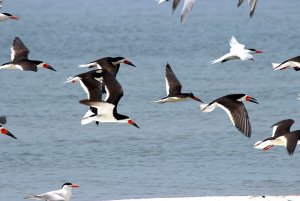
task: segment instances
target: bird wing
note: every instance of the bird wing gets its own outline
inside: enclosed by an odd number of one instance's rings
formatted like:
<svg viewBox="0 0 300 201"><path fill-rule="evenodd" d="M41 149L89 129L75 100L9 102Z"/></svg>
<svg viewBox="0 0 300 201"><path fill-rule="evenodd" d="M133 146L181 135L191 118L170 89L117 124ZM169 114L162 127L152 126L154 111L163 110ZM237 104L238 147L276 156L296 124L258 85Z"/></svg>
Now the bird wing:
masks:
<svg viewBox="0 0 300 201"><path fill-rule="evenodd" d="M97 108L99 112L99 115L112 115L113 113L113 111L115 107L115 105L113 105L113 104L101 101L85 100L81 100L80 103L86 105L90 106L91 107Z"/></svg>
<svg viewBox="0 0 300 201"><path fill-rule="evenodd" d="M234 36L233 35L229 43L231 48L230 47L230 52L235 53L242 51L245 47L246 46L238 42Z"/></svg>
<svg viewBox="0 0 300 201"><path fill-rule="evenodd" d="M50 191L52 192L43 193L45 194L35 195L31 195L24 198L25 199L30 199L41 200L43 199L47 201L65 201L64 196L63 198L60 194L59 196L59 191Z"/></svg>
<svg viewBox="0 0 300 201"><path fill-rule="evenodd" d="M229 53L228 53L217 59L210 61L210 64L215 64L220 62L223 63L227 61L235 59L239 59L239 57L235 54L231 52Z"/></svg>
<svg viewBox="0 0 300 201"><path fill-rule="evenodd" d="M299 138L300 132L299 130L297 131L287 133L282 136L278 137L285 142L285 146L289 155L293 155L294 152L297 145Z"/></svg>
<svg viewBox="0 0 300 201"><path fill-rule="evenodd" d="M173 0L172 11L174 13L180 2L180 0Z"/></svg>
<svg viewBox="0 0 300 201"><path fill-rule="evenodd" d="M244 0L239 0L238 5L238 7L240 7Z"/></svg>
<svg viewBox="0 0 300 201"><path fill-rule="evenodd" d="M104 69L102 69L103 83L104 81L106 92L106 97L105 102L110 103L116 106L117 107L118 102L119 102L123 95L123 91L122 87L113 74L108 71Z"/></svg>
<svg viewBox="0 0 300 201"><path fill-rule="evenodd" d="M101 72L97 72L100 70L93 70L91 71L77 75L77 77L81 77L81 79L80 83L82 87L85 91L88 97L88 99L93 100L97 100L101 101L102 99L102 80L101 82L102 76L101 70Z"/></svg>
<svg viewBox="0 0 300 201"><path fill-rule="evenodd" d="M195 2L195 0L185 0L184 3L184 4L181 14L181 22L185 21L188 15L192 9ZM175 3L175 0L174 1Z"/></svg>
<svg viewBox="0 0 300 201"><path fill-rule="evenodd" d="M30 51L21 40L19 37L15 37L15 40L14 38L13 43L11 47L11 58L12 62L13 60L22 59L28 59L28 54L29 56Z"/></svg>
<svg viewBox="0 0 300 201"><path fill-rule="evenodd" d="M290 132L290 127L293 125L294 121L295 120L289 119L285 119L287 120L283 120L278 122L271 126L273 129L272 133L272 137L278 137L284 135L286 133Z"/></svg>
<svg viewBox="0 0 300 201"><path fill-rule="evenodd" d="M256 7L257 1L258 0L248 0L250 7L250 17L252 17L254 13Z"/></svg>
<svg viewBox="0 0 300 201"><path fill-rule="evenodd" d="M95 62L99 65L102 67L101 68L106 70L110 72L116 77L116 73L117 74L119 70L120 64L114 65L108 57L104 57L106 58L102 58L94 61Z"/></svg>
<svg viewBox="0 0 300 201"><path fill-rule="evenodd" d="M249 60L253 59L253 55L245 52L246 51L241 50L243 51L236 52L237 56L243 61Z"/></svg>
<svg viewBox="0 0 300 201"><path fill-rule="evenodd" d="M0 116L0 124L6 124L7 120L5 116Z"/></svg>
<svg viewBox="0 0 300 201"><path fill-rule="evenodd" d="M171 96L176 95L181 93L182 86L180 82L179 82L170 65L168 63L166 66L166 74L165 78L166 82L166 91L168 96Z"/></svg>
<svg viewBox="0 0 300 201"><path fill-rule="evenodd" d="M276 70L281 69L287 67L300 67L300 56L296 56L298 57L294 57L287 60L283 62L274 68L274 69L278 69Z"/></svg>
<svg viewBox="0 0 300 201"><path fill-rule="evenodd" d="M237 101L223 97L221 98L223 99L220 98L215 101L219 107L223 109L226 112L230 119L233 125L241 132L247 137L250 138L251 136L251 126L249 117L244 105L242 102Z"/></svg>

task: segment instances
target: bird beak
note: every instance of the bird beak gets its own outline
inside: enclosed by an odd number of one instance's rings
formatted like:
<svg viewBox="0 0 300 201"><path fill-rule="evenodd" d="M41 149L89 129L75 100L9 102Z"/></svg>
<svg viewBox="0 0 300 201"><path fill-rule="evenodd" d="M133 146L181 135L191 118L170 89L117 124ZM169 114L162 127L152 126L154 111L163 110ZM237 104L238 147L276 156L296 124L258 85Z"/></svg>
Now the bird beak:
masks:
<svg viewBox="0 0 300 201"><path fill-rule="evenodd" d="M202 103L204 102L201 100L196 96L195 95L193 99Z"/></svg>
<svg viewBox="0 0 300 201"><path fill-rule="evenodd" d="M10 16L10 18L15 20L19 20L19 17L17 16Z"/></svg>
<svg viewBox="0 0 300 201"><path fill-rule="evenodd" d="M72 184L71 187L74 188L79 188L79 185L75 184Z"/></svg>
<svg viewBox="0 0 300 201"><path fill-rule="evenodd" d="M134 64L127 60L124 60L124 64L131 65L131 66L136 67Z"/></svg>
<svg viewBox="0 0 300 201"><path fill-rule="evenodd" d="M262 53L264 52L260 50L256 50L256 53Z"/></svg>
<svg viewBox="0 0 300 201"><path fill-rule="evenodd" d="M256 99L250 96L247 96L246 99L246 101L249 101L254 103L259 104Z"/></svg>
<svg viewBox="0 0 300 201"><path fill-rule="evenodd" d="M6 129L4 128L2 128L1 131L2 134L7 135L15 139L17 139L15 136Z"/></svg>
<svg viewBox="0 0 300 201"><path fill-rule="evenodd" d="M47 68L53 71L57 71L55 69L50 66L47 67Z"/></svg>
<svg viewBox="0 0 300 201"><path fill-rule="evenodd" d="M140 129L140 127L132 120L128 120L128 124L132 125Z"/></svg>

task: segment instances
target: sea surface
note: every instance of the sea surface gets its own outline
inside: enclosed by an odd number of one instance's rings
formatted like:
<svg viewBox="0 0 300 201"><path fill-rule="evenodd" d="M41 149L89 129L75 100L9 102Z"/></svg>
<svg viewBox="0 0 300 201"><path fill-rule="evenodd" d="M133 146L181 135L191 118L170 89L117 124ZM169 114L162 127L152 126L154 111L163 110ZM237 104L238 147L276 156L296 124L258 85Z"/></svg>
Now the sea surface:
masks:
<svg viewBox="0 0 300 201"><path fill-rule="evenodd" d="M0 63L10 62L10 47L15 36L19 36L30 50L30 58L45 61L53 66L58 72L41 69L37 72L0 70L0 113L7 116L8 122L6 126L19 140L0 135L0 201L20 201L28 194L36 194L58 189L66 182L76 183L81 187L73 190L72 201L93 201L136 198L244 195L284 195L300 193L300 147L291 158L283 147L275 147L266 152L252 148L255 142L271 136L271 125L283 119L291 118L296 120L292 130L300 129L300 102L297 98L300 91L300 73L293 70L273 71L270 62L280 62L300 54L300 0L259 0L255 14L251 20L247 3L238 9L236 0L198 0L185 23L180 24L180 15L182 3L172 16L172 1L158 5L154 0L6 0L1 11L20 16L21 20L1 22L0 27ZM64 83L67 78L87 71L77 65L108 56L124 56L138 67L122 65L117 77L125 93L118 106L118 112L130 116L141 128L120 124L81 125L80 120L89 107L78 103L87 96L79 84ZM198 101L191 101L173 104L157 104L152 102L165 96L165 66L168 61L183 86L183 92L192 92L206 103L230 93L245 93L257 99L260 104L246 103L253 130L251 139L246 138L233 126L224 110L218 109L211 113L200 113ZM210 65L209 62L229 52L229 40L233 35L249 48L263 50L264 54L255 54L255 61L232 61L221 64Z"/></svg>

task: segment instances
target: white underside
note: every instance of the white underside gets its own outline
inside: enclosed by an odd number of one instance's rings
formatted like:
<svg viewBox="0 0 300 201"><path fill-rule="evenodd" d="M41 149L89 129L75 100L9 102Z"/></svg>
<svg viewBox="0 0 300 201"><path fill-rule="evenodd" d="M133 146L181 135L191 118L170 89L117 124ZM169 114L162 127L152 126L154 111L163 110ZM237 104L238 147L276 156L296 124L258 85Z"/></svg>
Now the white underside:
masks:
<svg viewBox="0 0 300 201"><path fill-rule="evenodd" d="M197 197L192 197L172 198L155 198L139 199L113 200L116 201L244 201L248 200L255 201L300 201L300 196L296 195L291 195L289 196L217 196Z"/></svg>
<svg viewBox="0 0 300 201"><path fill-rule="evenodd" d="M277 63L272 63L273 70L281 70L289 67L292 68L296 68L294 67L300 68L300 63L292 61L287 61L289 62L286 62L281 65Z"/></svg>
<svg viewBox="0 0 300 201"><path fill-rule="evenodd" d="M191 99L190 97L184 98L171 97L167 97L169 98L161 99L154 102L159 103L174 102L180 102L188 100L192 100Z"/></svg>
<svg viewBox="0 0 300 201"><path fill-rule="evenodd" d="M276 146L286 146L286 138L284 136L280 136L282 137L279 137L274 140L267 140L263 142L261 141L259 141L254 144L254 148L259 149L263 149L271 145ZM298 140L297 144L300 144L300 141Z"/></svg>
<svg viewBox="0 0 300 201"><path fill-rule="evenodd" d="M99 115L91 117L86 117L81 120L81 124L83 125L88 124L94 121L97 121L103 123L128 123L128 119L120 120L115 119L115 117L111 115L105 114L103 115Z"/></svg>
<svg viewBox="0 0 300 201"><path fill-rule="evenodd" d="M0 69L4 69L15 70L23 70L21 66L12 64L8 64L0 66Z"/></svg>

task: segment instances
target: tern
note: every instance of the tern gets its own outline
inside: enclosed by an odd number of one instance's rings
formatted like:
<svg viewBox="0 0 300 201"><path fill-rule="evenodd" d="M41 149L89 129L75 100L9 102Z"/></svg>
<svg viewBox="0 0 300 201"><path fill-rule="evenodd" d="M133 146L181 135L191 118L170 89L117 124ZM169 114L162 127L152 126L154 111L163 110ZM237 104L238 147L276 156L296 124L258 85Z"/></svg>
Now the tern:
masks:
<svg viewBox="0 0 300 201"><path fill-rule="evenodd" d="M30 195L24 198L25 199L43 200L48 201L69 201L71 200L72 192L72 188L76 188L80 187L76 184L69 183L65 183L60 190L52 191L45 193L37 195Z"/></svg>
<svg viewBox="0 0 300 201"><path fill-rule="evenodd" d="M9 13L0 13L0 22L5 21L10 19L15 20L19 20L19 17L11 14ZM1 10L2 6L3 1L1 0L0 1L0 8Z"/></svg>
<svg viewBox="0 0 300 201"><path fill-rule="evenodd" d="M192 9L194 4L196 0L184 0L184 3L181 14L181 23L185 21L187 18L187 17ZM173 0L172 12L174 13L180 2L180 0ZM165 2L170 0L158 0L158 2L159 4Z"/></svg>
<svg viewBox="0 0 300 201"><path fill-rule="evenodd" d="M208 104L204 104L200 103L200 110L203 112L209 112L213 111L216 107L220 107L221 108L226 112L230 119L233 125L243 134L250 139L251 135L251 126L249 117L246 109L242 101L249 101L258 104L257 100L254 98L248 95L244 94L231 94L219 98L215 100Z"/></svg>
<svg viewBox="0 0 300 201"><path fill-rule="evenodd" d="M255 149L261 149L265 151L269 150L270 149L274 146L285 146L287 151L290 156L292 156L294 152L297 145L298 144L300 144L300 130L292 131L290 131L290 127L294 124L294 120L292 119L286 119L275 123L272 127L273 129L272 136L262 141L259 141L254 144Z"/></svg>
<svg viewBox="0 0 300 201"><path fill-rule="evenodd" d="M154 102L158 103L175 102L183 101L188 100L195 100L201 102L202 102L200 99L191 92L192 93L183 93L181 92L182 86L175 75L170 65L168 63L166 66L166 77L165 75L166 85L167 97L161 99Z"/></svg>
<svg viewBox="0 0 300 201"><path fill-rule="evenodd" d="M258 0L248 0L248 1L250 8L250 17L252 17L254 13L256 7L257 1ZM239 0L238 5L239 8L241 5L244 1L245 0Z"/></svg>
<svg viewBox="0 0 300 201"><path fill-rule="evenodd" d="M0 69L17 69L25 71L37 71L38 67L40 68L44 68L49 69L55 71L57 71L50 66L50 65L42 61L36 60L29 60L28 57L30 51L24 44L19 37L15 37L11 49L11 60L13 61L0 65Z"/></svg>
<svg viewBox="0 0 300 201"><path fill-rule="evenodd" d="M219 63L219 62L223 63L230 60L239 59L243 61L248 60L254 60L253 55L255 53L263 53L263 51L254 49L245 49L245 45L239 43L233 35L229 43L231 47L230 50L230 52L219 58L210 62L212 64Z"/></svg>

